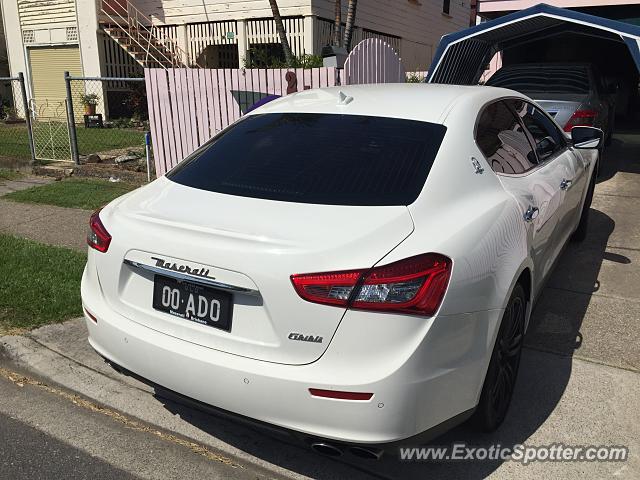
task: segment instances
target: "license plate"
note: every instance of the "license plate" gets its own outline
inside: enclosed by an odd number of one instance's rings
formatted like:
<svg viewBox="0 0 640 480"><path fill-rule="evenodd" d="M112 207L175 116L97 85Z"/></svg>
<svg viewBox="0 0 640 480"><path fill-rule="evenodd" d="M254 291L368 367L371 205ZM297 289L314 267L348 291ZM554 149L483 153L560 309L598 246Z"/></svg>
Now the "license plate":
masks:
<svg viewBox="0 0 640 480"><path fill-rule="evenodd" d="M187 281L181 281L159 275L154 275L153 308L190 321L224 330L230 331L232 314L232 294Z"/></svg>

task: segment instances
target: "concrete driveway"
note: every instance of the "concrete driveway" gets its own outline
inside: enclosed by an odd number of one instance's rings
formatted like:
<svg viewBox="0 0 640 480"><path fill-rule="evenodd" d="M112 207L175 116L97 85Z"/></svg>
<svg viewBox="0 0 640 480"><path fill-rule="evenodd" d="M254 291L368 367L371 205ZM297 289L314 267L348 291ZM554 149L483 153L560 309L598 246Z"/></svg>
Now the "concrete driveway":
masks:
<svg viewBox="0 0 640 480"><path fill-rule="evenodd" d="M318 456L280 435L188 407L168 395L113 372L88 347L82 320L38 329L26 337L3 337L0 341L9 363L77 392L96 403L178 434L236 459L248 469L252 465L273 475L291 478L499 478L566 478L599 479L608 477L640 479L640 217L640 135L622 132L607 151L592 207L588 238L584 243L568 245L533 314L511 410L503 426L491 435L478 434L467 426L462 426L434 441L434 445L448 445L457 441L476 446L527 444L532 445L627 445L632 453L625 463L536 463L525 466L513 462L483 461L448 463L407 463L390 454L378 462L360 460L348 455L335 459Z"/></svg>

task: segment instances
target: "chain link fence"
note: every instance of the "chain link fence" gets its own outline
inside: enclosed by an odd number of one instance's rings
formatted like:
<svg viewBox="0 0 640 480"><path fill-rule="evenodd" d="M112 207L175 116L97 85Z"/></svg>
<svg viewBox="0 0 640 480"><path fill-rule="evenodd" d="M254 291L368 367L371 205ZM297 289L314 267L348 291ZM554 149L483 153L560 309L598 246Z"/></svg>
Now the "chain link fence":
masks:
<svg viewBox="0 0 640 480"><path fill-rule="evenodd" d="M66 76L68 112L67 117L71 129L70 133L72 156L77 163L87 163L116 164L133 168L139 171L146 170L145 151L145 134L149 129L147 102L144 78L109 78L103 77L95 78Z"/></svg>
<svg viewBox="0 0 640 480"><path fill-rule="evenodd" d="M23 77L21 73L19 77L0 77L0 159L7 159L17 162L30 162L33 158L33 144L30 132L30 119Z"/></svg>

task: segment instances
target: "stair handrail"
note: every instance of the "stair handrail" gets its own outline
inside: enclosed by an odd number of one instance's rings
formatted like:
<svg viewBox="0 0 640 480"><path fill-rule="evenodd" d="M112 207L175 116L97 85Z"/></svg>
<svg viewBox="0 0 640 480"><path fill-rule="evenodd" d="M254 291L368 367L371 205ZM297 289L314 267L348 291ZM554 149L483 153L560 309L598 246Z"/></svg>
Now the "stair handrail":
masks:
<svg viewBox="0 0 640 480"><path fill-rule="evenodd" d="M174 67L186 66L190 65L202 68L197 61L189 62L189 55L176 43L172 41L167 42L159 38L153 31L153 21L128 0L124 0L124 5L118 0L109 0L109 3L116 3L121 9L126 10L127 14L126 18L121 14L112 9L113 13L118 15L126 22L129 27L135 27L137 31L142 30L146 31L149 35L146 39L147 47L143 46L138 40L133 37L128 29L122 27L104 8L105 0L103 0L101 6L101 11L107 15L114 22L145 51L147 58L151 57L156 62L162 64L150 52L151 48L155 49L168 62ZM152 37L169 52L173 58L172 59L151 42ZM150 29L147 25L151 25Z"/></svg>
<svg viewBox="0 0 640 480"><path fill-rule="evenodd" d="M131 39L136 44L144 51L147 52L147 58L151 56L152 60L162 66L163 62L168 62L173 66L175 62L170 58L156 48L156 51L165 58L162 60L150 53L149 49L140 43L140 41L131 34L130 28L126 28L121 25L118 20L111 15L104 7L105 1L102 1L101 11ZM132 27L131 26L128 16L126 18L121 12L116 12L114 8L110 5L110 9L113 14L118 16L120 20L125 22L128 27ZM109 3L116 3L120 8L127 9L117 0L109 0Z"/></svg>
<svg viewBox="0 0 640 480"><path fill-rule="evenodd" d="M148 58L150 54L151 46L157 50L171 63L172 67L183 66L188 65L181 58L175 59L176 55L158 38L156 36L151 29L146 26L140 19L141 17L152 25L151 20L141 12L127 0L126 3L128 22L129 26L135 28L137 33L141 30L146 31L148 35L145 39L147 44L146 53ZM160 50L157 46L152 44L152 38L155 38L172 55L169 56Z"/></svg>

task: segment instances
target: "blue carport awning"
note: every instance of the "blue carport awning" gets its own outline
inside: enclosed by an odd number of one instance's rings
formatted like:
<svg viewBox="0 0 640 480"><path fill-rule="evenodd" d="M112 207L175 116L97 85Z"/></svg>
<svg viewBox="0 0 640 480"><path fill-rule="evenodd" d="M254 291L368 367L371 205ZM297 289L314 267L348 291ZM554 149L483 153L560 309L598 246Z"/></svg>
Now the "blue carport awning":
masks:
<svg viewBox="0 0 640 480"><path fill-rule="evenodd" d="M427 82L464 85L477 83L492 57L498 52L510 47L537 40L547 35L570 32L625 42L640 72L640 26L630 24L570 10L559 8L544 4L540 4L533 7L507 15L443 37L437 49L429 71Z"/></svg>

